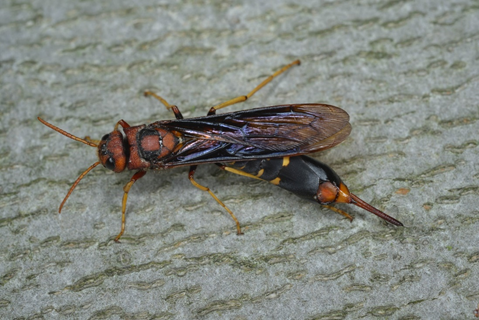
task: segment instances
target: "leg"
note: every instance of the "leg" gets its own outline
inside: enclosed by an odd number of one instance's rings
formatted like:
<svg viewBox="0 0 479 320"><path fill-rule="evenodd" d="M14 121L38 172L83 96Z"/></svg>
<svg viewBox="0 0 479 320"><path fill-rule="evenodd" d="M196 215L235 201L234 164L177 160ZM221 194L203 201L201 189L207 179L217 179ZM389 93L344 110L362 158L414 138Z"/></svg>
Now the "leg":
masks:
<svg viewBox="0 0 479 320"><path fill-rule="evenodd" d="M173 112L177 120L182 119L184 118L176 105L171 105L164 99L160 96L150 91L145 91L144 94L147 98L147 96L152 96L161 102L167 109L171 109Z"/></svg>
<svg viewBox="0 0 479 320"><path fill-rule="evenodd" d="M216 113L216 110L238 103L243 102L245 101L271 81L276 77L290 68L295 65L299 65L301 60L297 60L277 71L262 82L250 92L247 95L243 96L239 96L233 99L227 101L216 106L212 107L208 113L208 115L212 115Z"/></svg>
<svg viewBox="0 0 479 320"><path fill-rule="evenodd" d="M239 222L231 210L225 206L225 204L219 199L216 196L210 189L199 184L195 181L193 177L197 167L195 164L194 166L190 166L189 175L189 179L192 184L199 189L203 191L207 191L232 217L236 224L237 231L237 235L241 235L243 234L241 230L241 228Z"/></svg>
<svg viewBox="0 0 479 320"><path fill-rule="evenodd" d="M122 119L123 120L118 121L114 128L114 131L118 131L118 128L121 124L122 128L129 128L130 126L127 122Z"/></svg>
<svg viewBox="0 0 479 320"><path fill-rule="evenodd" d="M133 176L129 182L123 187L124 193L122 203L122 219L121 230L114 240L115 242L119 242L120 237L122 236L125 230L126 214L125 215L126 210L126 206L128 195L128 193L130 189L135 182L146 174L146 171L137 171Z"/></svg>
<svg viewBox="0 0 479 320"><path fill-rule="evenodd" d="M122 120L119 120L114 127L114 131L118 131L118 128L120 125L124 128L129 128L130 126L126 121ZM101 140L91 139L91 137L89 136L85 136L84 140L95 144L98 145L100 144Z"/></svg>
<svg viewBox="0 0 479 320"><path fill-rule="evenodd" d="M325 207L331 210L344 216L350 220L350 222L352 222L354 218L352 216L345 212L339 209L332 206L326 205L322 205Z"/></svg>
<svg viewBox="0 0 479 320"><path fill-rule="evenodd" d="M253 175L242 171L231 167L228 167L224 165L217 163L215 164L220 167L220 169L233 173L244 176L260 180L265 181L265 180Z"/></svg>

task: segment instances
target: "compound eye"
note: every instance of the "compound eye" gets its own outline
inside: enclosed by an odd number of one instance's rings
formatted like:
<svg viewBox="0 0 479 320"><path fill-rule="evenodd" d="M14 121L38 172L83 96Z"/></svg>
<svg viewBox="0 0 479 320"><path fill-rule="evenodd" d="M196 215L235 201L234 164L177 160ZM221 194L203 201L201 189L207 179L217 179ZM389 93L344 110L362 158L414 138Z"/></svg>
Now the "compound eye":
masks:
<svg viewBox="0 0 479 320"><path fill-rule="evenodd" d="M107 140L109 138L110 134L106 134L100 139L103 141Z"/></svg>
<svg viewBox="0 0 479 320"><path fill-rule="evenodd" d="M113 158L114 157L109 157L105 163L104 165L107 169L114 170L115 168L115 162Z"/></svg>

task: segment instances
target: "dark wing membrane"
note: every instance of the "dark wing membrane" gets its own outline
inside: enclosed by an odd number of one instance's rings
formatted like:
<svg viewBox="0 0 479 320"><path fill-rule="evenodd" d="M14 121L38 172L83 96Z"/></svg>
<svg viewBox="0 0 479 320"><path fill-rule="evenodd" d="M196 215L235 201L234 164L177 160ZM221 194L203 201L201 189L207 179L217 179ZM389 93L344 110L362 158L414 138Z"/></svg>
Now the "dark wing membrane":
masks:
<svg viewBox="0 0 479 320"><path fill-rule="evenodd" d="M294 150L300 153L310 153L319 151L333 146L344 140L350 133L349 115L343 110L333 106L321 104L306 104L302 105L281 106L271 107L272 113L268 108L260 109L252 115L247 112L241 113L239 122L244 125L243 131L245 135L244 139L252 144L265 150L278 151Z"/></svg>
<svg viewBox="0 0 479 320"><path fill-rule="evenodd" d="M349 115L343 110L333 106L322 104L296 104L298 105L275 106L203 117L169 121L160 121L150 125L157 126L180 132L185 140L182 148L170 158L163 161L165 165L175 166L185 164L211 162L220 162L304 154L311 153L330 148L344 140L350 133Z"/></svg>

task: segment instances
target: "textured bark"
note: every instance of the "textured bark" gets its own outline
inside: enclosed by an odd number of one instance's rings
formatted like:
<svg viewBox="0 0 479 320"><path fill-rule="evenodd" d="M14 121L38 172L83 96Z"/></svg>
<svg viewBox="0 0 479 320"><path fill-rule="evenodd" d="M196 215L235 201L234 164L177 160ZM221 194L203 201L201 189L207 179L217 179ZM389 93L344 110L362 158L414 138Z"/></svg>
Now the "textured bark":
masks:
<svg viewBox="0 0 479 320"><path fill-rule="evenodd" d="M2 318L183 319L348 319L386 317L394 319L470 319L479 301L479 133L478 126L479 102L479 2L470 0L372 1L206 1L200 2L136 1L79 1L44 0L23 2L5 1L0 7L0 282L0 314ZM122 188L134 173L113 174L100 166L84 177L59 216L57 208L75 178L96 159L96 150L51 131L36 120L37 115L77 136L100 139L122 118L132 125L175 117L158 102L141 94L149 88L180 108L184 116L204 116L211 106L249 92L268 75L297 58L303 61L243 103L229 107L228 111L278 104L324 102L342 107L351 115L352 135L336 148L313 155L335 169L353 193L404 223L406 228L391 227L373 215L352 206L337 206L356 217L351 224L342 216L298 198L270 184L220 171L215 165L199 167L195 180L211 189L234 212L243 226L244 236L237 236L234 221L209 195L190 185L187 168L149 173L135 184L129 194L126 232L120 245L111 241L120 230Z"/></svg>

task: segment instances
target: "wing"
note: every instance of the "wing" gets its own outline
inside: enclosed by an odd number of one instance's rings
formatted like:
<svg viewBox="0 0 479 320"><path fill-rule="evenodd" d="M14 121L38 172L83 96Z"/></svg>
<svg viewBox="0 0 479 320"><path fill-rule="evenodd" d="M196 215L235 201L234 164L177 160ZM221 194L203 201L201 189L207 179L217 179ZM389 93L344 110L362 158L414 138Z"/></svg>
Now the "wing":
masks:
<svg viewBox="0 0 479 320"><path fill-rule="evenodd" d="M166 167L212 162L224 162L273 157L292 156L311 153L333 147L344 140L350 133L349 115L342 109L330 105L320 104L297 104L293 105L275 106L203 117L178 120L156 122L148 126L153 128L158 127L180 133L183 141L182 147L172 155L161 162Z"/></svg>

